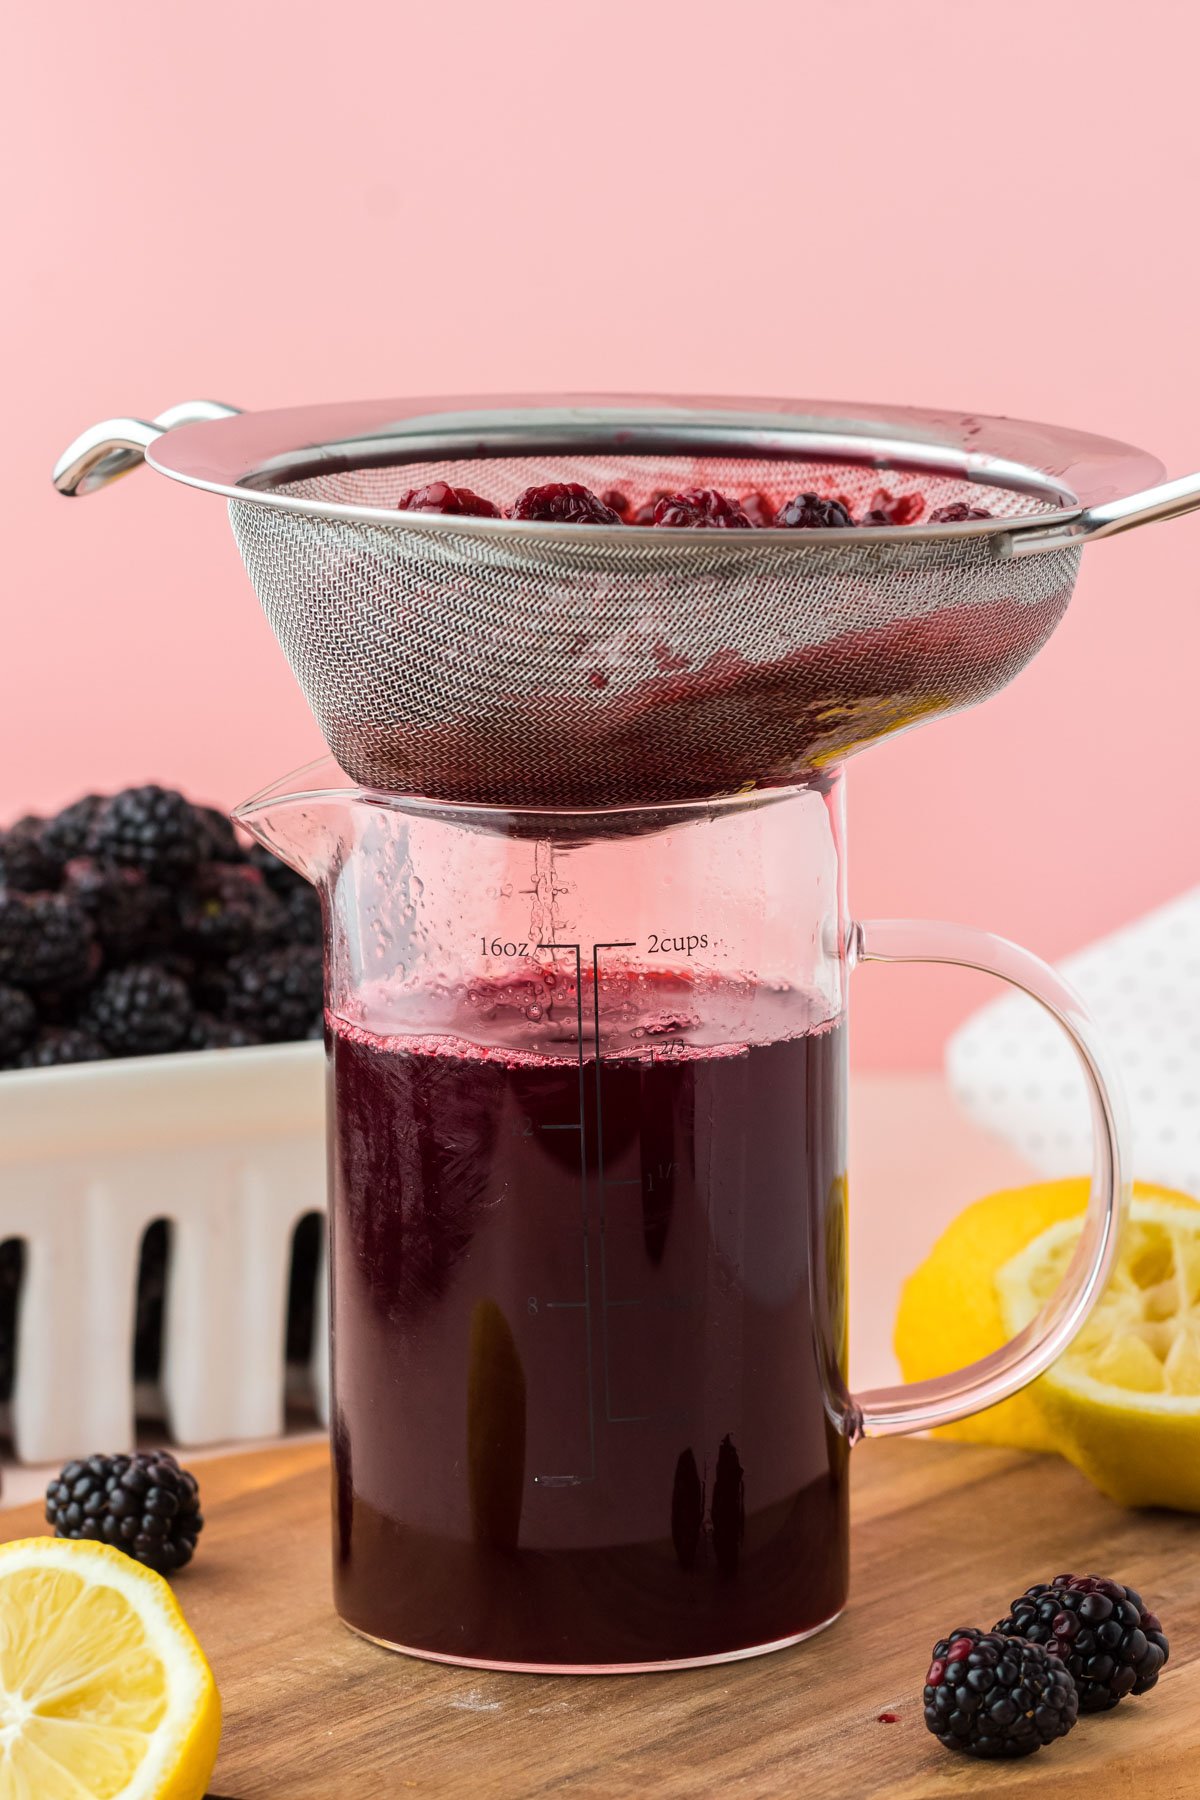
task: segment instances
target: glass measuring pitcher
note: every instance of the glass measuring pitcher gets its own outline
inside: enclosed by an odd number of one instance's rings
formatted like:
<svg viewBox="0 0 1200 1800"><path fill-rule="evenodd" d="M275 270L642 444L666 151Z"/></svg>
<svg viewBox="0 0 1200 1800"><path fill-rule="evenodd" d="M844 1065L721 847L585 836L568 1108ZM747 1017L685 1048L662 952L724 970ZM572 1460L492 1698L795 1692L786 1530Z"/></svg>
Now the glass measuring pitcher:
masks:
<svg viewBox="0 0 1200 1800"><path fill-rule="evenodd" d="M345 1623L374 1640L427 1657L516 1669L662 1668L746 1656L798 1641L833 1621L845 1603L848 1567L847 1460L856 1439L946 1423L1007 1396L1044 1369L1078 1330L1109 1267L1122 1192L1114 1102L1077 1001L1045 964L986 933L935 924L854 922L846 909L841 783L621 813L533 813L440 804L351 790L330 763L247 803L239 820L321 889L326 915L336 1604ZM1094 1184L1079 1249L1062 1288L1031 1327L987 1360L939 1381L854 1395L847 1386L846 1010L848 977L861 960L933 960L984 968L1033 993L1071 1034L1089 1082L1095 1128Z"/></svg>

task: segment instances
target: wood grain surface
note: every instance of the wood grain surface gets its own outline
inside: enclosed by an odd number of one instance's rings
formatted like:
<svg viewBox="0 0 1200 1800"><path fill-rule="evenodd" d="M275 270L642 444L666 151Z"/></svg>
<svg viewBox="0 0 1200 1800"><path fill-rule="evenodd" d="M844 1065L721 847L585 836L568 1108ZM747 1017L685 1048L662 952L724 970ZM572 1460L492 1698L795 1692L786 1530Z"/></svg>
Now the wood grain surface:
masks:
<svg viewBox="0 0 1200 1800"><path fill-rule="evenodd" d="M805 1800L929 1800L942 1796L1040 1792L1068 1800L1198 1800L1200 1786L1200 1519L1120 1510L1056 1460L931 1442L864 1444L854 1455L853 1591L847 1614L824 1635L786 1652L705 1670L623 1677L516 1676L457 1669L393 1655L356 1638L338 1624L329 1601L328 1463L323 1446L288 1446L201 1464L207 1524L195 1564L177 1580L177 1593L215 1668L227 1720L213 1793L231 1800L391 1800L446 1795L521 1800L562 1793L605 1800L804 1795ZM1154 1693L1079 1724L1067 1741L1011 1766L979 1763L945 1752L923 1727L919 1694L932 1642L959 1624L990 1626L1023 1587L1068 1567L1128 1579L1161 1612L1172 1657ZM4 1537L31 1535L42 1529L36 1508L0 1517Z"/></svg>

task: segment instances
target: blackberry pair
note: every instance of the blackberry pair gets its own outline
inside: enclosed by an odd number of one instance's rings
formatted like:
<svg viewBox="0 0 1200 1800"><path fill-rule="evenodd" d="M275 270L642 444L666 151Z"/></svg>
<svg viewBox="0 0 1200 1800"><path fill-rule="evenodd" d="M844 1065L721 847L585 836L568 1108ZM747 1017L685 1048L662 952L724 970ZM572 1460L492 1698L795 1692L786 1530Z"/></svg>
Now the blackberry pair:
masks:
<svg viewBox="0 0 1200 1800"><path fill-rule="evenodd" d="M925 1723L946 1747L989 1760L1026 1756L1068 1734L1080 1714L1110 1710L1128 1695L1143 1695L1155 1685L1170 1650L1160 1622L1134 1589L1105 1578L1064 1574L1028 1588L990 1632L962 1627L935 1645L923 1693Z"/></svg>

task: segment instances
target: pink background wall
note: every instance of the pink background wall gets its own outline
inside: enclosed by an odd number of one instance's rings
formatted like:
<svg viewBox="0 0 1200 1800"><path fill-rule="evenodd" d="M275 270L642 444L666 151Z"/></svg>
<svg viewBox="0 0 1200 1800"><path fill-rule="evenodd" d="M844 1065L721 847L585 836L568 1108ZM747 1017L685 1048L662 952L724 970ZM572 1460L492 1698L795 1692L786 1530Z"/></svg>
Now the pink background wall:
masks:
<svg viewBox="0 0 1200 1800"><path fill-rule="evenodd" d="M25 0L6 24L6 238L3 493L7 519L0 741L0 819L101 787L152 777L230 803L321 747L242 573L221 506L148 475L71 506L50 491L49 463L81 426L116 411L148 414L198 393L252 407L381 393L578 389L820 394L959 406L1062 420L1148 445L1175 474L1200 466L1196 92L1200 8L1167 0L1007 0L1003 8L945 0L778 0L760 7L397 6L384 0L35 5ZM1094 547L1068 620L1038 664L989 707L874 752L853 768L853 899L860 912L934 913L989 924L1055 956L1200 878L1196 793L1199 518ZM860 976L856 1024L859 1059L881 1067L935 1064L945 1032L984 991L963 977L874 972Z"/></svg>

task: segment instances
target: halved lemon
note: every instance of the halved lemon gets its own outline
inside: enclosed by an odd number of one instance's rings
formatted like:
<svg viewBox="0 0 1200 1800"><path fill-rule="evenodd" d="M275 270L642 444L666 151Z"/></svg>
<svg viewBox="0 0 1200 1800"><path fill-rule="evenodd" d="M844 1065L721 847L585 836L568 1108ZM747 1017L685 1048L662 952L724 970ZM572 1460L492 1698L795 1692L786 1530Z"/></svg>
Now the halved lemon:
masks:
<svg viewBox="0 0 1200 1800"><path fill-rule="evenodd" d="M0 1545L0 1800L202 1800L215 1762L220 1731L220 1702L212 1673L166 1581L113 1548L93 1542L36 1538Z"/></svg>
<svg viewBox="0 0 1200 1800"><path fill-rule="evenodd" d="M1200 1510L1200 1209L1163 1197L1134 1199L1110 1282L1075 1341L1031 1392L1051 1441L1105 1492L1122 1503ZM1080 1235L1080 1220L1069 1218L1049 1227L997 1271L995 1285L1007 1333L1013 1334L1031 1321L1061 1280Z"/></svg>

